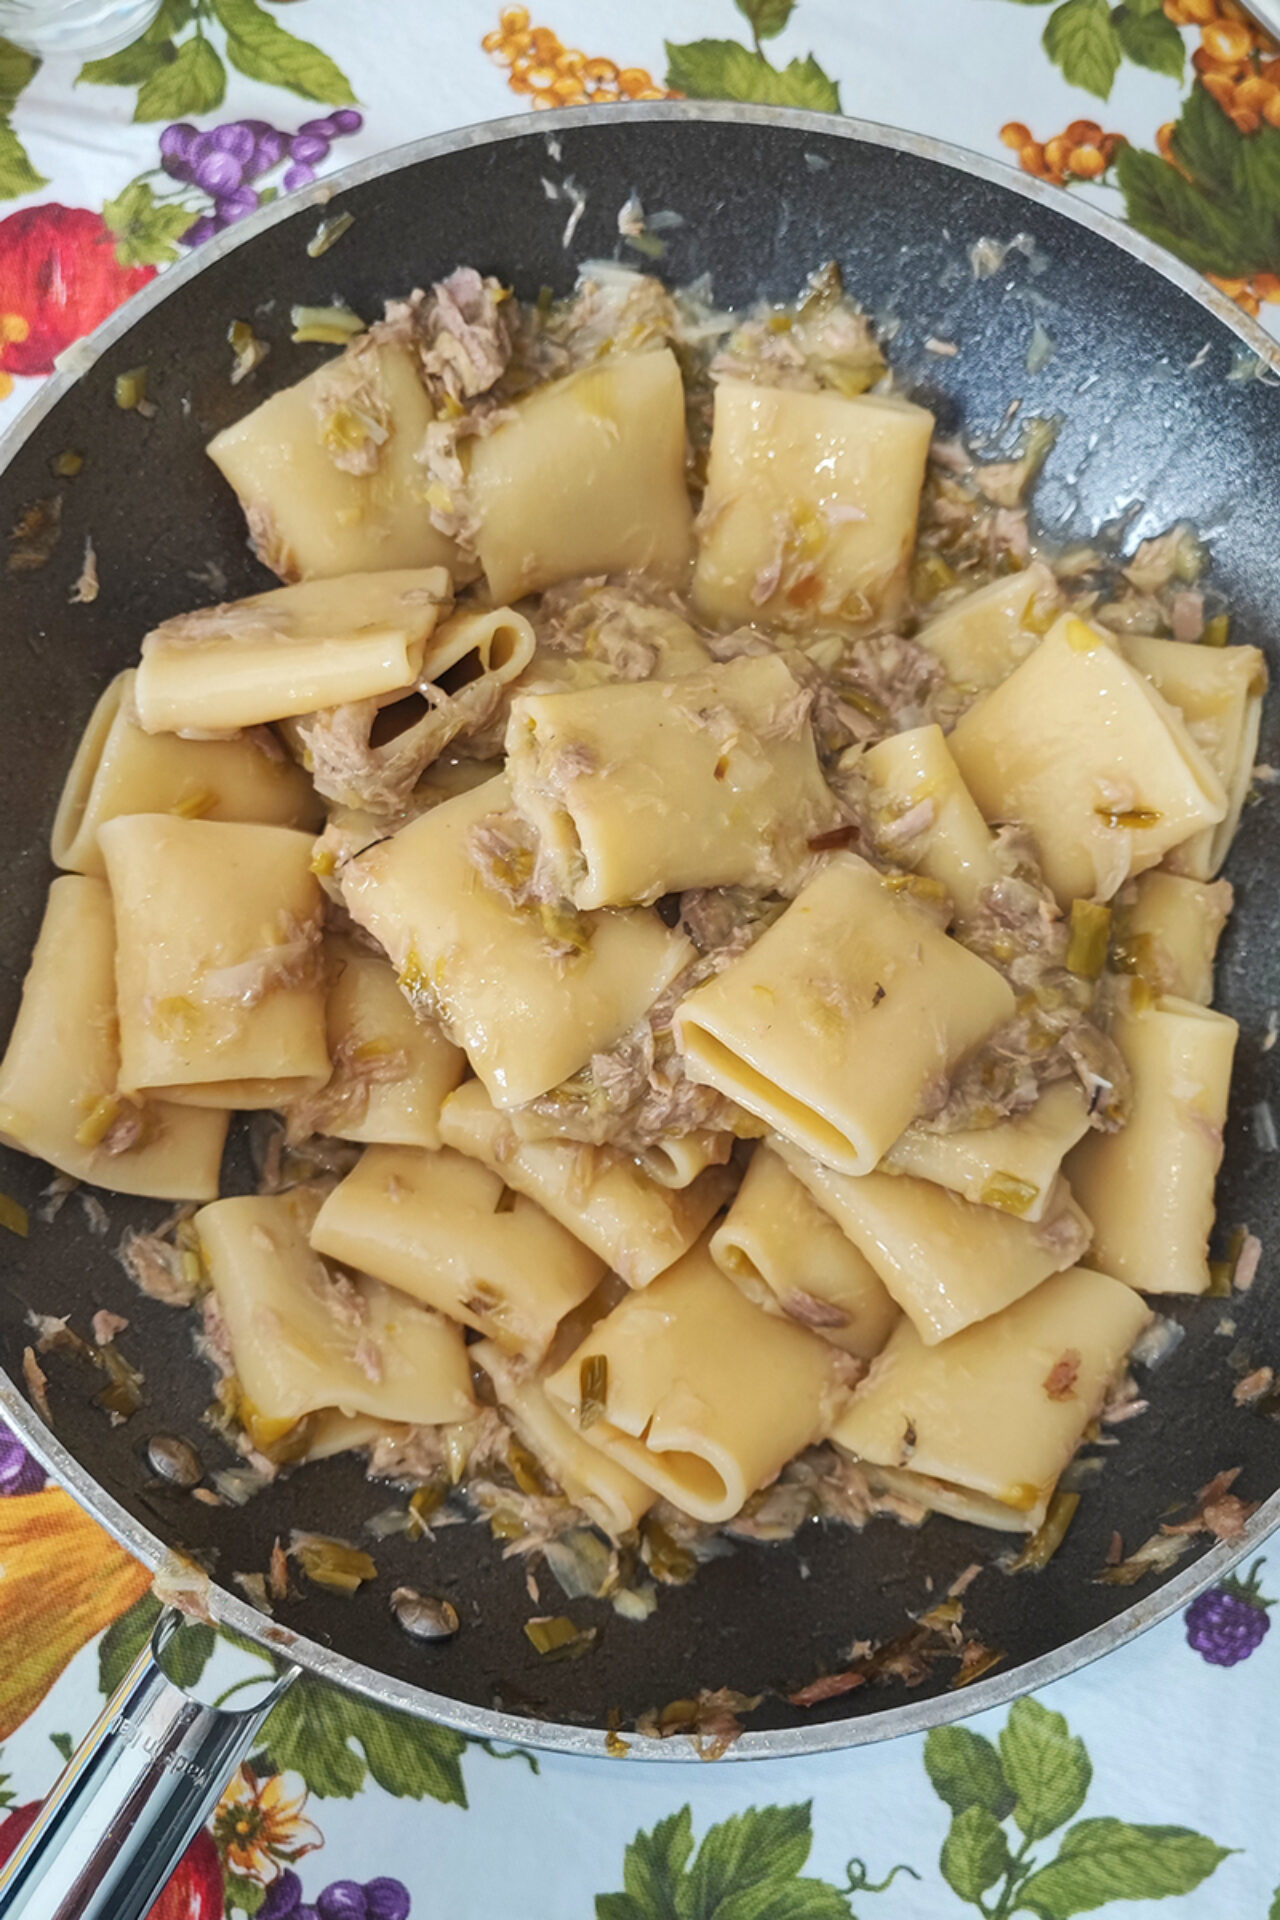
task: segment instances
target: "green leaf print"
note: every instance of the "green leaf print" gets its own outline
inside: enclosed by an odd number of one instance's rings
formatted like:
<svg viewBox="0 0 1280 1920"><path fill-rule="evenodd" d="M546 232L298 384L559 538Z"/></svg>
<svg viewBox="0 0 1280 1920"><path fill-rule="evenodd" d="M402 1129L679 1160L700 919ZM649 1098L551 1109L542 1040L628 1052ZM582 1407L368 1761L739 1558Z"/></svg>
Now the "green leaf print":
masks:
<svg viewBox="0 0 1280 1920"><path fill-rule="evenodd" d="M104 1635L99 1647L99 1687L104 1694L114 1693L149 1640L161 1610L160 1602L149 1592L116 1620ZM216 1637L213 1629L199 1622L188 1622L170 1641L165 1660L165 1670L177 1685L188 1688L197 1684L214 1649Z"/></svg>
<svg viewBox="0 0 1280 1920"><path fill-rule="evenodd" d="M775 37L783 31L788 23L795 6L795 0L735 0L738 10L750 22L757 44L763 40Z"/></svg>
<svg viewBox="0 0 1280 1920"><path fill-rule="evenodd" d="M998 1820L1004 1819L1013 1809L1016 1797L1005 1779L998 1752L990 1740L962 1726L936 1728L925 1737L924 1764L935 1791L956 1815L973 1806L982 1806Z"/></svg>
<svg viewBox="0 0 1280 1920"><path fill-rule="evenodd" d="M1010 1860L1007 1838L1000 1824L986 1808L974 1804L955 1816L941 1850L940 1866L947 1883L965 1900L975 1902L1008 1871Z"/></svg>
<svg viewBox="0 0 1280 1920"><path fill-rule="evenodd" d="M227 1871L224 1882L225 1911L228 1915L242 1911L252 1920L266 1900L267 1888L258 1882Z"/></svg>
<svg viewBox="0 0 1280 1920"><path fill-rule="evenodd" d="M1195 269L1227 276L1244 276L1266 263L1242 213L1219 206L1159 155L1125 147L1116 155L1117 178L1125 197L1127 217L1135 228Z"/></svg>
<svg viewBox="0 0 1280 1920"><path fill-rule="evenodd" d="M1254 134L1244 134L1198 82L1187 99L1171 139L1175 165L1156 154L1126 147L1117 155L1117 173L1131 224L1193 267L1225 277L1243 277L1280 268L1280 131L1264 123Z"/></svg>
<svg viewBox="0 0 1280 1920"><path fill-rule="evenodd" d="M1013 1810L1015 1822L1030 1842L1047 1836L1078 1813L1088 1792L1093 1769L1082 1740L1070 1735L1065 1717L1045 1708L1032 1697L1015 1702L1000 1736L1000 1751L1004 1774L1017 1799Z"/></svg>
<svg viewBox="0 0 1280 1920"><path fill-rule="evenodd" d="M5 120L0 117L0 199L16 197L34 191L48 183L46 177L39 174L30 161L20 140Z"/></svg>
<svg viewBox="0 0 1280 1920"><path fill-rule="evenodd" d="M926 1738L923 1757L930 1782L954 1816L940 1856L940 1869L950 1889L989 1920L1007 1920L1024 1911L1045 1920L1067 1920L1119 1900L1158 1899L1191 1891L1213 1872L1230 1851L1191 1829L1172 1826L1136 1826L1114 1818L1088 1818L1067 1829L1055 1858L1041 1865L1030 1849L1077 1815L1089 1791L1093 1769L1083 1741L1072 1735L1065 1718L1030 1697L1013 1704L999 1738L999 1748L965 1727L938 1729ZM1011 1818L1022 1833L1015 1850L1005 1824ZM1280 1889L1270 1919L1280 1920ZM644 1916L619 1913L614 1920L644 1920ZM859 1891L866 1879L856 1883L850 1871L850 1893Z"/></svg>
<svg viewBox="0 0 1280 1920"><path fill-rule="evenodd" d="M1280 1920L1280 1888L1277 1888L1274 1895L1268 1914L1268 1920Z"/></svg>
<svg viewBox="0 0 1280 1920"><path fill-rule="evenodd" d="M143 81L139 89L133 117L136 122L169 121L210 112L222 104L226 89L226 72L222 59L210 42L202 37L193 37L180 45L173 60L160 65Z"/></svg>
<svg viewBox="0 0 1280 1920"><path fill-rule="evenodd" d="M191 0L165 0L155 20L142 36L115 54L85 63L77 76L76 84L136 85L147 79L163 65L176 60L177 51L173 43L174 36L190 24L192 13Z"/></svg>
<svg viewBox="0 0 1280 1920"><path fill-rule="evenodd" d="M15 105L19 96L35 76L41 64L36 56L7 40L0 39L0 115L7 115Z"/></svg>
<svg viewBox="0 0 1280 1920"><path fill-rule="evenodd" d="M317 47L285 30L254 0L212 0L216 16L228 33L227 54L233 65L250 78L286 87L303 97L334 106L354 104L355 96L341 68Z"/></svg>
<svg viewBox="0 0 1280 1920"><path fill-rule="evenodd" d="M1108 98L1122 57L1121 40L1112 21L1108 0L1065 0L1048 19L1043 38L1045 49L1069 83L1082 87L1104 99Z"/></svg>
<svg viewBox="0 0 1280 1920"><path fill-rule="evenodd" d="M1174 1826L1133 1826L1114 1818L1085 1820L1067 1831L1056 1859L1025 1882L1018 1896L1019 1904L1047 1920L1067 1920L1116 1900L1156 1899L1189 1893L1211 1874L1230 1851L1192 1830Z"/></svg>
<svg viewBox="0 0 1280 1920"><path fill-rule="evenodd" d="M1115 9L1112 19L1123 53L1137 65L1181 80L1185 67L1185 49L1180 31L1161 10L1152 11L1146 5L1135 5L1131 1Z"/></svg>
<svg viewBox="0 0 1280 1920"><path fill-rule="evenodd" d="M837 112L841 110L838 85L829 78L812 55L792 60L784 69L776 68L760 53L728 40L706 40L680 45L666 42L668 65L666 85L694 99L723 99Z"/></svg>
<svg viewBox="0 0 1280 1920"><path fill-rule="evenodd" d="M811 1803L748 1809L709 1829L695 1858L691 1810L687 1805L658 1823L651 1832L640 1831L627 1847L623 1867L624 1891L597 1895L595 1903L596 1920L851 1920L850 1895L884 1891L902 1868L895 1868L883 1882L872 1883L860 1861L850 1861L844 1889L801 1874L811 1848Z"/></svg>
<svg viewBox="0 0 1280 1920"><path fill-rule="evenodd" d="M178 239L190 225L194 216L191 208L180 203L158 203L150 185L144 181L133 181L119 195L103 205L103 219L109 230L117 236L116 256L121 266L163 265L179 257Z"/></svg>
<svg viewBox="0 0 1280 1920"><path fill-rule="evenodd" d="M297 1772L318 1797L352 1798L362 1790L368 1775L393 1796L434 1800L466 1808L467 1800L460 1764L467 1742L460 1734L373 1703L303 1675L271 1712L261 1738L276 1770Z"/></svg>
<svg viewBox="0 0 1280 1920"><path fill-rule="evenodd" d="M108 57L83 64L76 83L138 87L135 121L172 120L214 111L226 95L226 61L250 78L287 89L305 99L333 105L352 105L356 97L345 74L324 51L286 30L255 0L164 0L159 13L147 31L127 47ZM226 31L225 51L215 45L216 25ZM0 87L3 80L3 58L0 54ZM195 30L185 39L178 38L193 26Z"/></svg>
<svg viewBox="0 0 1280 1920"><path fill-rule="evenodd" d="M9 117L20 95L38 71L41 63L37 57L0 37L0 199L14 197L34 191L47 184L47 179L33 167L23 145L9 123Z"/></svg>

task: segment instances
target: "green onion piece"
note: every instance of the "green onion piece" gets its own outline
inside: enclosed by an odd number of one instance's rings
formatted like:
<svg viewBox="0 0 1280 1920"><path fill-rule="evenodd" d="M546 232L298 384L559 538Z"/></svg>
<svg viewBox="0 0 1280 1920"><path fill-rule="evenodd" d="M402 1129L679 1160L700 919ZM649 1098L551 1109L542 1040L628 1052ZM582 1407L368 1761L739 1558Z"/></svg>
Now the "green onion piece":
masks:
<svg viewBox="0 0 1280 1920"><path fill-rule="evenodd" d="M509 1445L508 1460L512 1475L521 1491L528 1495L542 1496L548 1492L548 1485L536 1456L513 1437Z"/></svg>
<svg viewBox="0 0 1280 1920"><path fill-rule="evenodd" d="M1113 971L1128 975L1138 976L1147 981L1159 983L1159 969L1155 941L1150 933L1119 932L1111 945L1110 962Z"/></svg>
<svg viewBox="0 0 1280 1920"><path fill-rule="evenodd" d="M349 309L341 306L326 308L295 306L291 310L291 320L294 330L290 338L296 343L319 343L345 345L357 334L364 331L365 323Z"/></svg>
<svg viewBox="0 0 1280 1920"><path fill-rule="evenodd" d="M1071 904L1070 928L1066 959L1067 970L1077 975L1092 979L1100 975L1106 963L1111 924L1111 913L1109 907L1077 897Z"/></svg>
<svg viewBox="0 0 1280 1920"><path fill-rule="evenodd" d="M368 1553L338 1541L317 1536L309 1536L297 1542L294 1551L308 1577L316 1584L337 1591L353 1594L360 1585L377 1577L376 1563Z"/></svg>
<svg viewBox="0 0 1280 1920"><path fill-rule="evenodd" d="M0 1226L20 1237L29 1237L29 1216L26 1208L8 1194L0 1192Z"/></svg>
<svg viewBox="0 0 1280 1920"><path fill-rule="evenodd" d="M249 323L242 320L233 320L228 328L227 339L235 355L235 359L231 374L231 384L238 384L265 359L270 350L268 343L257 337Z"/></svg>
<svg viewBox="0 0 1280 1920"><path fill-rule="evenodd" d="M146 364L117 376L114 389L115 403L121 410L136 410L146 400L147 392L148 369Z"/></svg>
<svg viewBox="0 0 1280 1920"><path fill-rule="evenodd" d="M66 450L55 457L51 462L51 469L55 476L67 478L76 477L84 467L84 455L74 450Z"/></svg>
<svg viewBox="0 0 1280 1920"><path fill-rule="evenodd" d="M1096 808L1095 813L1108 827L1132 830L1140 830L1159 824L1163 816L1159 811L1140 807L1126 810L1115 810L1104 808Z"/></svg>
<svg viewBox="0 0 1280 1920"><path fill-rule="evenodd" d="M1059 1549L1082 1498L1079 1493L1056 1490L1049 1503L1044 1521L1035 1533L1031 1535L1024 1548L1008 1565L1007 1572L1041 1571Z"/></svg>
<svg viewBox="0 0 1280 1920"><path fill-rule="evenodd" d="M608 1718L605 1745L605 1752L611 1757L625 1757L631 1750L630 1743L620 1737L620 1729L622 1722L621 1710L615 1707L610 1709Z"/></svg>
<svg viewBox="0 0 1280 1920"><path fill-rule="evenodd" d="M988 1179L979 1196L981 1204L1018 1216L1024 1215L1039 1196L1039 1186L998 1170Z"/></svg>
<svg viewBox="0 0 1280 1920"><path fill-rule="evenodd" d="M305 248L309 257L318 258L328 251L354 224L354 216L349 212L344 212L330 219L322 219L314 235Z"/></svg>
<svg viewBox="0 0 1280 1920"><path fill-rule="evenodd" d="M95 1403L107 1410L114 1424L123 1423L144 1405L143 1375L129 1363L112 1343L100 1349L97 1359L108 1375L109 1384L95 1397Z"/></svg>
<svg viewBox="0 0 1280 1920"><path fill-rule="evenodd" d="M580 1628L567 1616L535 1617L524 1624L524 1632L536 1651L544 1657L576 1659L593 1647L600 1636L596 1627Z"/></svg>
<svg viewBox="0 0 1280 1920"><path fill-rule="evenodd" d="M496 1539L511 1541L523 1538L528 1530L524 1521L515 1513L506 1509L498 1509L489 1518L490 1534Z"/></svg>
<svg viewBox="0 0 1280 1920"><path fill-rule="evenodd" d="M875 722L882 724L890 719L889 711L883 703L855 688L847 688L840 689L840 698Z"/></svg>
<svg viewBox="0 0 1280 1920"><path fill-rule="evenodd" d="M1226 1298L1232 1294L1232 1284L1235 1264L1233 1260L1213 1260L1209 1261L1210 1285L1207 1291L1209 1297Z"/></svg>
<svg viewBox="0 0 1280 1920"><path fill-rule="evenodd" d="M928 604L947 588L955 583L956 575L949 563L939 554L931 552L919 553L913 565L911 582L914 599L923 604Z"/></svg>
<svg viewBox="0 0 1280 1920"><path fill-rule="evenodd" d="M650 1518L645 1521L642 1530L643 1556L652 1573L662 1584L675 1585L687 1584L697 1573L697 1561L692 1552L680 1546L661 1524Z"/></svg>
<svg viewBox="0 0 1280 1920"><path fill-rule="evenodd" d="M444 1503L447 1489L443 1482L434 1482L418 1487L408 1501L408 1524L405 1529L411 1540L420 1539L428 1527L432 1518Z"/></svg>
<svg viewBox="0 0 1280 1920"><path fill-rule="evenodd" d="M593 1354L582 1360L580 1367L579 1428L584 1431L604 1416L608 1390L608 1360L604 1354Z"/></svg>
<svg viewBox="0 0 1280 1920"><path fill-rule="evenodd" d="M1201 644L1218 648L1227 646L1230 635L1230 614L1222 613L1212 617L1206 624L1202 636Z"/></svg>

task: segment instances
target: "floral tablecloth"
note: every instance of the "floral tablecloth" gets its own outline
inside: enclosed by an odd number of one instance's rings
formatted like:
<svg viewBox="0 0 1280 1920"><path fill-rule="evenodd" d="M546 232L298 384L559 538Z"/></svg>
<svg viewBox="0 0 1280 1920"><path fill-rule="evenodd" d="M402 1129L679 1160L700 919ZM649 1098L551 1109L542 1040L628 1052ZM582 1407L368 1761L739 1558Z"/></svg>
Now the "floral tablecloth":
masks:
<svg viewBox="0 0 1280 1920"><path fill-rule="evenodd" d="M1280 333L1280 50L1226 0L653 0L643 9L561 0L499 10L478 0L162 0L152 26L125 50L86 63L38 59L0 39L0 427L10 423L67 346L172 261L268 199L358 157L424 134L529 108L682 96L764 101L853 114L928 132L1003 159L1128 218ZM332 1693L278 1710L253 1770L242 1769L156 1910L164 1920L206 1920L241 1912L271 1920L497 1920L827 1920L851 1914L909 1920L1032 1912L1054 1920L1104 1907L1119 1920L1156 1898L1190 1920L1280 1917L1280 1852L1271 1713L1280 1703L1280 1648L1258 1580L1240 1579L1110 1659L1034 1698L929 1737L806 1762L673 1769L500 1753ZM5 1856L155 1617L147 1577L0 1432L0 1858Z"/></svg>

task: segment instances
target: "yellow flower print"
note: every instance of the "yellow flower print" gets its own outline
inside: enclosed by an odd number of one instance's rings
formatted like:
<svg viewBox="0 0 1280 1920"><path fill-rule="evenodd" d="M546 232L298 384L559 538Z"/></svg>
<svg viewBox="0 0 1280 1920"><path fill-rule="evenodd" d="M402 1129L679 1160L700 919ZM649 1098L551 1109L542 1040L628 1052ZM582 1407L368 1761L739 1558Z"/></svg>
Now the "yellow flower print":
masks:
<svg viewBox="0 0 1280 1920"><path fill-rule="evenodd" d="M5 1739L30 1715L76 1653L142 1596L150 1586L151 1574L122 1549L62 1489L53 1488L0 1500L0 1639L8 1654L0 1678L0 1739Z"/></svg>
<svg viewBox="0 0 1280 1920"><path fill-rule="evenodd" d="M646 68L620 67L608 58L590 57L577 49L567 49L552 29L532 26L527 7L506 7L499 16L499 28L483 37L482 48L500 65L508 68L508 84L515 93L527 95L535 110L590 103L611 104L627 100L650 100L684 97L658 85Z"/></svg>
<svg viewBox="0 0 1280 1920"><path fill-rule="evenodd" d="M234 1873L263 1883L275 1878L281 1864L292 1862L323 1844L320 1832L303 1814L309 1796L306 1787L291 1795L283 1775L273 1775L262 1781L248 1764L243 1765L219 1804L213 1822L214 1837L225 1860Z"/></svg>

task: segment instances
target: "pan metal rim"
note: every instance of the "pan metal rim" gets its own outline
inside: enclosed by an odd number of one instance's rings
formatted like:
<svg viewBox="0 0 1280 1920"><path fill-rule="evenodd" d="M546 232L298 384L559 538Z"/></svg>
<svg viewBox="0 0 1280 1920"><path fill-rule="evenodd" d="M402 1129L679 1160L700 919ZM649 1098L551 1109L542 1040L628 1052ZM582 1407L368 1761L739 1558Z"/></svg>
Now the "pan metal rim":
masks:
<svg viewBox="0 0 1280 1920"><path fill-rule="evenodd" d="M1217 1545L1151 1594L1138 1599L1111 1620L1004 1674L996 1672L966 1688L847 1719L793 1728L744 1732L725 1757L736 1761L792 1758L853 1748L916 1733L1005 1704L1082 1668L1171 1616L1251 1555L1280 1524L1279 1488L1254 1513L1237 1540ZM994 159L948 142L870 121L824 113L721 102L632 102L609 111L633 121L749 125L835 138L907 154L986 181L1013 196L1035 201L1100 237L1185 293L1280 376L1280 344L1200 275L1111 215ZM586 1757L604 1757L606 1731L478 1707L389 1676L265 1619L248 1601L211 1582L207 1598L212 1618L320 1677L393 1709L432 1719L468 1736ZM302 196L286 196L211 239L156 279L60 357L57 370L0 443L0 473L86 371L141 319L209 265L307 207ZM0 1412L53 1477L128 1551L153 1570L170 1558L171 1548L120 1504L57 1439L7 1374L0 1370ZM602 124L599 107L574 107L482 122L385 150L325 178L323 206L346 190L445 155ZM685 1737L663 1740L631 1739L629 1757L648 1762L692 1761L697 1754Z"/></svg>

